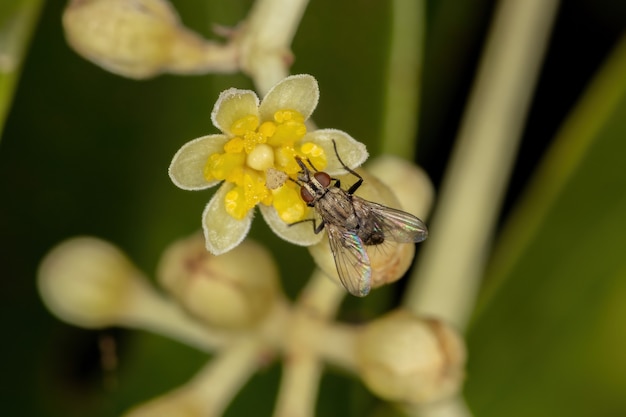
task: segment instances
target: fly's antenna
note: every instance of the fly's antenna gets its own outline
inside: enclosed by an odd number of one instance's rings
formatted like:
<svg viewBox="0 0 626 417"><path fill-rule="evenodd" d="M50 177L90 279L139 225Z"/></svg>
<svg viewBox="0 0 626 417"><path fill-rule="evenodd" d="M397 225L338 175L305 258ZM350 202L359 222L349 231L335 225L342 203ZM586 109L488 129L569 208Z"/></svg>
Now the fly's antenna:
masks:
<svg viewBox="0 0 626 417"><path fill-rule="evenodd" d="M309 169L306 165L302 159L302 158L297 155L295 157L296 161L300 167L301 169L300 173L298 175L298 181L293 181L297 183L295 184L302 185L301 182L307 182L310 180L311 174ZM308 160L306 161L310 163Z"/></svg>
<svg viewBox="0 0 626 417"><path fill-rule="evenodd" d="M320 172L307 157L306 161L311 167L315 172Z"/></svg>
<svg viewBox="0 0 626 417"><path fill-rule="evenodd" d="M295 157L296 161L300 167L302 172L306 174L308 177L309 173L309 169L308 168L302 159L302 158L296 155ZM310 163L308 160L306 161Z"/></svg>
<svg viewBox="0 0 626 417"><path fill-rule="evenodd" d="M307 171L309 170L306 166L304 162L305 162L310 166L313 171L318 172L320 172L319 171L308 158L305 158L304 160L300 157L296 155L296 160L299 165L302 169L303 171Z"/></svg>

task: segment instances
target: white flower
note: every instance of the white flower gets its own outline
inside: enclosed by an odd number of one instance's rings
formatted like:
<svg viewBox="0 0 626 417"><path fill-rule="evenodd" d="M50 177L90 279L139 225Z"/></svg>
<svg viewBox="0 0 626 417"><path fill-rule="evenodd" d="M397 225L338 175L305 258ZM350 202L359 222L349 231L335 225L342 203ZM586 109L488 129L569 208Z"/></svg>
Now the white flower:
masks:
<svg viewBox="0 0 626 417"><path fill-rule="evenodd" d="M325 129L308 132L305 123L316 107L319 97L318 84L314 77L304 74L287 77L272 88L261 103L253 91L232 88L221 93L211 115L213 124L223 133L200 137L185 144L175 155L169 168L170 177L177 186L186 190L201 190L223 183L205 208L202 220L207 249L214 254L225 253L241 243L249 231L253 216L253 208L258 205L264 218L274 232L282 238L292 243L308 246L319 241L322 236L314 234L312 228L290 228L289 224L311 217L305 202L301 199L299 187L295 182L286 180L276 185L277 172L295 179L299 170L295 156L308 160L318 169L322 169L332 175L345 172L334 154L333 145L334 140L343 161L352 168L361 165L368 157L365 147L341 130ZM268 188L268 174L271 183Z"/></svg>

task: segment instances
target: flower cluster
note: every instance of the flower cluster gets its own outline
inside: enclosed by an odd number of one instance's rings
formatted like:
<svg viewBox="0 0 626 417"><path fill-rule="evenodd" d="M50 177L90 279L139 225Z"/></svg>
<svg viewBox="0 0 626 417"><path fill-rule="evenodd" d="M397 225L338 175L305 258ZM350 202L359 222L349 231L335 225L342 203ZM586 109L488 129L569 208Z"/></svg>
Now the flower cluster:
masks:
<svg viewBox="0 0 626 417"><path fill-rule="evenodd" d="M173 243L162 255L157 271L157 280L165 291L159 291L120 249L108 242L92 237L78 237L62 242L47 254L39 267L37 283L41 297L50 311L65 322L86 328L127 327L149 330L212 354L211 358L186 384L125 412L124 417L181 416L193 417L222 415L230 403L250 378L267 364L259 358L278 358L283 361L283 374L273 416L314 414L317 389L325 361L355 375L376 395L385 400L415 405L433 403L457 393L463 381L466 356L462 338L454 329L441 321L398 310L366 323L352 324L339 322L334 319L343 291L320 274L314 274L301 295L292 303L283 295L277 266L269 251L248 239L228 254L215 256L204 250L203 236L195 234Z"/></svg>
<svg viewBox="0 0 626 417"><path fill-rule="evenodd" d="M271 89L261 102L253 91L232 88L221 93L211 114L212 122L222 133L200 137L187 143L175 154L169 169L170 178L178 187L188 190L201 190L223 183L204 210L202 221L207 249L214 254L225 253L239 244L245 237L251 225L254 208L258 206L264 218L275 233L289 242L308 246L319 241L320 237L313 234L311 228L290 228L289 225L309 217L308 208L301 198L297 184L288 178L295 179L299 169L295 156L310 161L312 165L333 175L342 171L341 165L334 155L333 140L336 144L341 157L348 166L355 167L363 163L368 155L364 145L358 142L344 132L333 129L308 130L306 122L317 105L319 94L317 81L311 75L295 75L286 78Z"/></svg>

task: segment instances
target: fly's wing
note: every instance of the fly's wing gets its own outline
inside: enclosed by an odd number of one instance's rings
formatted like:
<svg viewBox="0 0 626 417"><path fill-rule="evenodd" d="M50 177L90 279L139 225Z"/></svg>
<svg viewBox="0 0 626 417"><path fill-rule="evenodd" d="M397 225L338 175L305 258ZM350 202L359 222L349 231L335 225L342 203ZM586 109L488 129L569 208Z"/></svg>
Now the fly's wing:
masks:
<svg viewBox="0 0 626 417"><path fill-rule="evenodd" d="M332 224L326 224L326 229L338 274L340 280L343 286L354 296L363 297L367 295L371 288L371 268L369 258L363 246L361 239L354 233Z"/></svg>
<svg viewBox="0 0 626 417"><path fill-rule="evenodd" d="M366 215L367 220L373 222L375 230L382 232L385 239L401 243L415 243L420 242L426 239L428 235L428 230L425 224L418 218L406 212L362 199L353 195L353 203L357 209L361 209Z"/></svg>

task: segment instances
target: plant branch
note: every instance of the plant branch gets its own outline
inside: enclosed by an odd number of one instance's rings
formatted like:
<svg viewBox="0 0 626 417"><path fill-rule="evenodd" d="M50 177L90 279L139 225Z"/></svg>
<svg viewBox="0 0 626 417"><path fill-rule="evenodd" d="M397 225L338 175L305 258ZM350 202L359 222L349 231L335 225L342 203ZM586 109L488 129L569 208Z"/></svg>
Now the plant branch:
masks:
<svg viewBox="0 0 626 417"><path fill-rule="evenodd" d="M309 0L257 0L244 23L238 42L240 46L241 69L253 78L257 91L264 96L270 88L288 75L288 69L292 61L290 46Z"/></svg>
<svg viewBox="0 0 626 417"><path fill-rule="evenodd" d="M318 269L313 274L309 282L295 305L283 342L284 351L283 372L274 417L311 417L315 415L315 407L320 380L323 369L323 364L319 353L314 347L324 343L320 340L328 320L334 316L345 293L342 289L333 283ZM347 346L341 346L344 350Z"/></svg>
<svg viewBox="0 0 626 417"><path fill-rule="evenodd" d="M420 314L430 314L448 321L461 328L466 325L482 275L498 212L514 159L526 114L549 36L558 0L503 0L498 7L488 41L448 170L444 179L438 208L431 226L431 236L424 246L415 274L405 300L407 307Z"/></svg>
<svg viewBox="0 0 626 417"><path fill-rule="evenodd" d="M420 0L393 0L392 5L392 21L390 47L386 73L386 87L382 125L381 144L383 154L392 154L410 158L415 152L418 107L419 83L423 45L424 19L424 2Z"/></svg>

